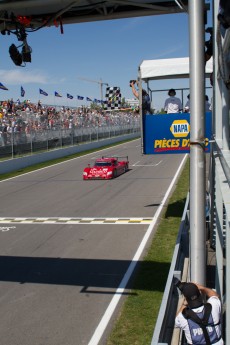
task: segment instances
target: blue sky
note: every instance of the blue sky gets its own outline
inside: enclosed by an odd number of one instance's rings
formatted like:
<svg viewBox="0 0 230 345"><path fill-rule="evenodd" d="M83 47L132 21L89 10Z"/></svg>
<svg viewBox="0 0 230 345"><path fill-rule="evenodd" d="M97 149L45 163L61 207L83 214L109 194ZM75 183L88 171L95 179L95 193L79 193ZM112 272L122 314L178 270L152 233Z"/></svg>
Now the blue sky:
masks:
<svg viewBox="0 0 230 345"><path fill-rule="evenodd" d="M28 34L27 41L32 49L32 63L26 63L26 67L19 67L14 64L9 55L9 47L13 42L17 47L21 44L14 35L0 35L1 56L0 61L0 82L7 87L9 91L0 90L2 100L10 98L23 100L20 96L20 88L22 85L26 93L25 98L37 103L40 98L43 104L49 104L75 106L86 103L77 100L77 95L100 99L100 84L86 81L78 78L84 78L107 83L111 86L117 86L121 88L122 97L133 98L129 83L129 79L136 79L138 74L138 67L143 60L154 59L162 59L188 56L189 52L188 19L188 14L172 14L174 15L152 16L117 20L64 25L64 34L60 34L60 28L52 27L39 30ZM149 85L155 89L165 89L183 87L188 87L188 80L156 81ZM159 109L163 106L164 100L167 96L167 91L153 94L153 107ZM47 92L47 97L38 94L40 88ZM55 90L64 97L60 98L54 97ZM74 96L73 100L67 99L67 93Z"/></svg>

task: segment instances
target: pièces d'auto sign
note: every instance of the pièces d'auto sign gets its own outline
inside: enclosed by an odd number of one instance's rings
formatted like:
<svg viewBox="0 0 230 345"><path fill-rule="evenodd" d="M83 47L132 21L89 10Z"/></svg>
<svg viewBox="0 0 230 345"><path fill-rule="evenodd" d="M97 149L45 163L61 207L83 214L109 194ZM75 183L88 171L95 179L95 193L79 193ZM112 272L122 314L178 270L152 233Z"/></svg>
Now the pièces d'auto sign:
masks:
<svg viewBox="0 0 230 345"><path fill-rule="evenodd" d="M143 123L143 154L172 153L190 153L190 113L180 113L178 114L152 115L148 115L144 116ZM207 112L205 116L206 121L205 122L205 138L204 142L205 146L205 152L210 152L210 146L209 141L211 138L211 112Z"/></svg>

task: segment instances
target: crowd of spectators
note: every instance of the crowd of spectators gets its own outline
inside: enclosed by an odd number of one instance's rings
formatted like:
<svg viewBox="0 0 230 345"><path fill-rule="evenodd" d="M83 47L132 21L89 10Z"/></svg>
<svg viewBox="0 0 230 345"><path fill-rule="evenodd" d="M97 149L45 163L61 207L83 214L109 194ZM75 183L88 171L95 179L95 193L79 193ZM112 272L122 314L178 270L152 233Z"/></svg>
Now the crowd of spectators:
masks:
<svg viewBox="0 0 230 345"><path fill-rule="evenodd" d="M36 104L26 100L23 102L18 101L14 102L12 98L9 100L0 102L0 129L1 139L0 145L6 145L11 142L12 133L14 133L14 138L22 134L27 135L33 132L41 132L47 130L60 130L80 128L91 128L95 127L129 125L139 122L139 114L136 112L131 110L127 111L114 111L108 112L98 108L95 109L84 106L73 108L61 106L53 106L43 105L40 101Z"/></svg>

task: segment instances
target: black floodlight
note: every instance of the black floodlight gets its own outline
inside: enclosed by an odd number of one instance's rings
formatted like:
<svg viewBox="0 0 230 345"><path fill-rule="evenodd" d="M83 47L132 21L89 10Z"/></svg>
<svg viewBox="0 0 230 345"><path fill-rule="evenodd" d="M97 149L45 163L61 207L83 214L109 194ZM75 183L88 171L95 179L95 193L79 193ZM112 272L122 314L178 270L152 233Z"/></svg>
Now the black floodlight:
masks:
<svg viewBox="0 0 230 345"><path fill-rule="evenodd" d="M24 62L31 62L31 54L32 50L30 46L26 43L28 42L24 43L22 50L22 58Z"/></svg>
<svg viewBox="0 0 230 345"><path fill-rule="evenodd" d="M23 61L22 59L22 55L14 44L12 44L9 48L9 53L11 58L15 65L20 66L21 66Z"/></svg>

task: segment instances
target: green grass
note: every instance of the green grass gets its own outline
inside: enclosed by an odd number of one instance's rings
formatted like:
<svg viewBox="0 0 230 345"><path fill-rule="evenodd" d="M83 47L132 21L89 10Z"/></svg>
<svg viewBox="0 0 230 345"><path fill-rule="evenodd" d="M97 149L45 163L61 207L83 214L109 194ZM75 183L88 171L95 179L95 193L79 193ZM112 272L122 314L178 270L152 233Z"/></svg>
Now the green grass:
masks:
<svg viewBox="0 0 230 345"><path fill-rule="evenodd" d="M121 310L118 318L107 342L107 345L150 345L161 302L170 267L179 227L189 187L189 160L188 160L179 178L174 191L170 198L167 206L162 214L158 225L157 230L149 247L148 252L139 265L138 269L132 283L132 288Z"/></svg>

